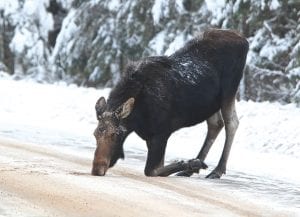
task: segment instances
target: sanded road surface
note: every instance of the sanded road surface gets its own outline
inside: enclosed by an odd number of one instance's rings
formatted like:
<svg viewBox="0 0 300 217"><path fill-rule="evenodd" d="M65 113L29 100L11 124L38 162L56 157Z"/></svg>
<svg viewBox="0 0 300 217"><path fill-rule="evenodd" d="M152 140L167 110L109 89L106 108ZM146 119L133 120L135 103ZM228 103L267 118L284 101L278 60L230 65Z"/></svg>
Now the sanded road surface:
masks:
<svg viewBox="0 0 300 217"><path fill-rule="evenodd" d="M289 216L285 213L276 212L271 208L262 207L254 201L250 201L203 186L199 183L192 182L187 178L172 177L160 178L153 178L145 177L142 171L137 171L125 165L117 166L109 171L105 177L95 177L90 175L92 155L90 159L61 152L59 148L39 146L1 138L0 143L0 216L63 216L74 217L78 216L109 217L117 216L126 217L141 217L174 216L186 217L201 216L205 217L251 216Z"/></svg>

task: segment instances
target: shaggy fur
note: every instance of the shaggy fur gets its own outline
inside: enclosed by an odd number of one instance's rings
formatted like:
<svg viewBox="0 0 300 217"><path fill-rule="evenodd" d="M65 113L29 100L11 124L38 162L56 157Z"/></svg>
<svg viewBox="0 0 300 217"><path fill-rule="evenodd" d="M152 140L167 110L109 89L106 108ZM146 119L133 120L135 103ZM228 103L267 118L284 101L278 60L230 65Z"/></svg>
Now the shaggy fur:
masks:
<svg viewBox="0 0 300 217"><path fill-rule="evenodd" d="M129 64L123 76L118 83L112 90L108 99L106 109L108 111L113 112L131 97L135 100L132 112L126 119L120 120L120 124L127 130L123 137L122 142L130 132L134 131L143 139L147 142L148 152L148 157L145 172L146 175L155 175L154 170L163 165L163 161L166 144L169 137L173 132L183 127L187 127L197 124L206 120L219 111L229 101L231 102L235 97L242 75L248 49L248 43L246 39L233 31L219 30L210 30L190 41L181 49L170 56L160 56L148 57L136 62Z"/></svg>

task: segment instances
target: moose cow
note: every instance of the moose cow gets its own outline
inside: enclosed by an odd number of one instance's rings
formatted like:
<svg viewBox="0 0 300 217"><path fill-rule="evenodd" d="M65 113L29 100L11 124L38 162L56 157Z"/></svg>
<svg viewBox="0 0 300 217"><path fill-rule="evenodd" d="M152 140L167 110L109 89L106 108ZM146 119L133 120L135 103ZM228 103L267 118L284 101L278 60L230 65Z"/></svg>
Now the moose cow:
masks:
<svg viewBox="0 0 300 217"><path fill-rule="evenodd" d="M174 172L180 171L178 175L189 176L207 166L203 163L210 149L221 129L225 126L226 137L223 151L217 167L209 174L206 178L220 178L226 171L226 166L232 143L239 123L235 108L235 98L240 81L242 77L249 45L246 39L234 31L226 30L209 30L188 42L185 46L169 56L158 56L148 57L136 62L130 63L119 81L111 91L107 101L102 96L97 102L95 108L98 121L98 125L94 132L97 143L93 162L92 175L104 176L109 167L113 167L119 158L124 158L123 145L125 139L133 131L146 142L148 150L146 165L144 172L146 176L166 176ZM181 128L197 124L206 120L208 129L204 143L196 159L185 162L180 162L164 167L164 156L168 139L173 132Z"/></svg>

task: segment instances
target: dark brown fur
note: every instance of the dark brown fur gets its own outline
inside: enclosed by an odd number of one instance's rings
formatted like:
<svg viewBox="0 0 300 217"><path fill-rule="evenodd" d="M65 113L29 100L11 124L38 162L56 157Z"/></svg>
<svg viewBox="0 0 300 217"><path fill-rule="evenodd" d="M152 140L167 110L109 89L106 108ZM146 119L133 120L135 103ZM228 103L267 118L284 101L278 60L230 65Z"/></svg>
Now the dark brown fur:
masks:
<svg viewBox="0 0 300 217"><path fill-rule="evenodd" d="M130 133L134 131L147 142L148 154L145 170L145 174L149 176L164 175L159 168L163 168L165 150L169 136L175 131L183 127L191 126L206 120L208 125L208 133L202 148L197 157L200 161L204 160L211 146L221 129L225 125L226 139L222 156L218 165L208 178L219 178L226 170L226 165L234 135L238 125L234 102L239 83L242 76L248 49L248 43L245 38L232 31L220 30L212 30L206 32L201 36L190 41L181 49L170 56L149 57L128 66L123 76L111 92L107 102L101 97L96 104L97 117L99 122L95 135L97 142L93 170L93 175L104 175L108 167L113 166L118 159L124 156L123 149L123 142ZM104 169L99 169L98 164L103 161L108 161ZM185 175L191 175L191 171L185 171ZM99 167L104 168L103 164Z"/></svg>

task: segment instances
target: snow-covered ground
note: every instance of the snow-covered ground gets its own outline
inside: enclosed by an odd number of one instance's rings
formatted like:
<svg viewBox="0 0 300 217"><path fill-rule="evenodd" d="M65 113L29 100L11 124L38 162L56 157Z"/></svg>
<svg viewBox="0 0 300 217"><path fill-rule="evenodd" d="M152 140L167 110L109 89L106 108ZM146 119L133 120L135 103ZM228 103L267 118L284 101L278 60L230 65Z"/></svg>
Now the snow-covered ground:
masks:
<svg viewBox="0 0 300 217"><path fill-rule="evenodd" d="M203 178L209 171L201 171L200 175L195 175L186 182L200 182L208 186L214 185L240 195L254 198L271 206L295 212L300 215L300 175L299 171L300 155L300 109L293 104L283 105L276 103L237 102L237 110L240 123L229 160L227 174L220 180L207 180ZM74 86L68 86L63 83L51 84L41 84L31 81L15 81L3 74L0 77L0 136L13 138L37 144L51 146L65 152L81 155L92 156L95 147L95 143L92 133L97 124L94 109L94 104L99 97L108 95L109 89L99 90ZM202 124L194 127L182 129L175 133L169 140L166 157L168 161L180 159L189 159L195 157L200 149L206 133L206 125ZM146 154L146 146L144 142L133 133L125 142L125 161L118 162L129 167L136 168L142 171L144 166ZM207 161L210 170L215 166L220 156L224 139L223 131L208 156Z"/></svg>

